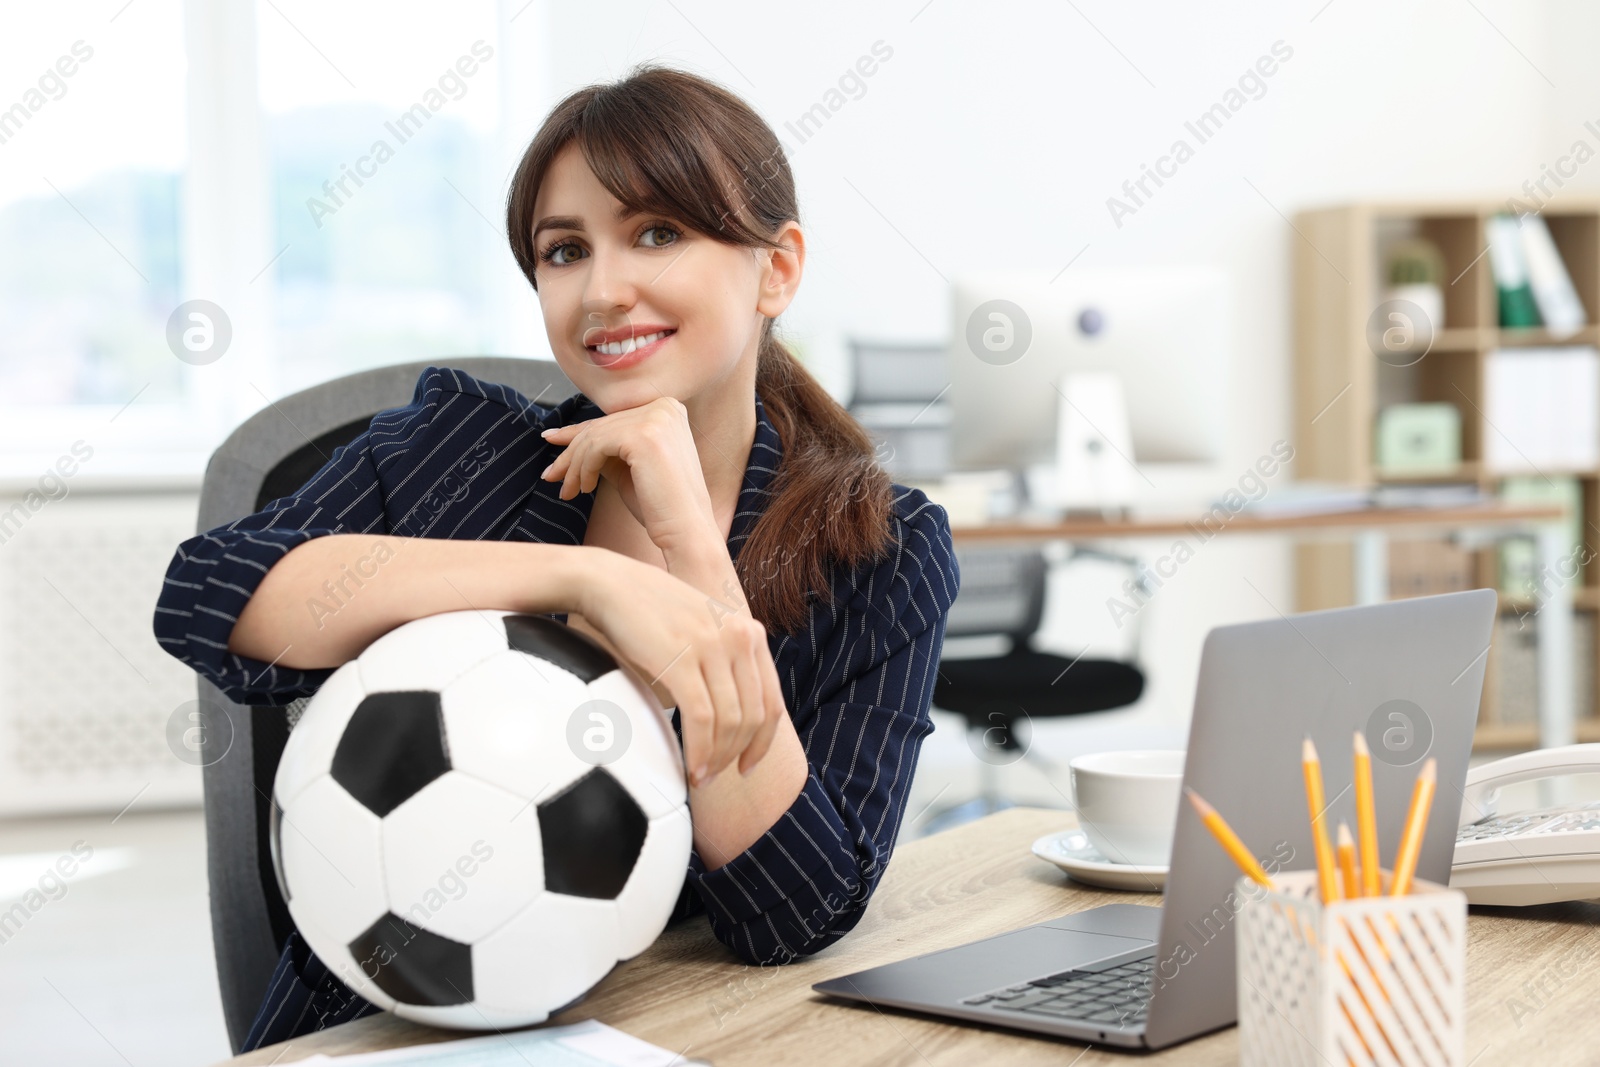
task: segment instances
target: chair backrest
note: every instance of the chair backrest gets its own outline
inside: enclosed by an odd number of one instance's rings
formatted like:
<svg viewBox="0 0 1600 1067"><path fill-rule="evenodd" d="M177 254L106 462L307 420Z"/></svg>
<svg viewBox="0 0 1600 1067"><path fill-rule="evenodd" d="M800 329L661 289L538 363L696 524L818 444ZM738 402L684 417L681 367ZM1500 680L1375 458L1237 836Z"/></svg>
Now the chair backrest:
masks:
<svg viewBox="0 0 1600 1067"><path fill-rule="evenodd" d="M850 350L854 376L849 411L873 439L880 464L898 481L909 483L942 477L950 468L949 404L944 399L949 383L948 356L944 345L882 343L851 339Z"/></svg>
<svg viewBox="0 0 1600 1067"><path fill-rule="evenodd" d="M268 814L276 769L291 727L285 706L238 706L202 677L198 696L216 724L206 732L205 746L221 748L216 755L206 750L203 775L212 927L221 996L231 1046L239 1052L292 926L272 868L268 832ZM502 357L448 357L357 372L283 398L242 423L212 455L204 477L199 504L199 533L250 514L304 484L337 448L357 436L378 412L408 404L420 373L428 366L449 366L490 382L508 385L541 404L553 406L578 390L553 361Z"/></svg>
<svg viewBox="0 0 1600 1067"><path fill-rule="evenodd" d="M946 638L1000 634L1010 636L1018 647L1025 647L1026 639L1036 632L1043 614L1048 568L1043 549L1037 545L1017 544L957 546L956 554L961 576L960 590L947 615Z"/></svg>
<svg viewBox="0 0 1600 1067"><path fill-rule="evenodd" d="M921 404L933 402L943 395L949 384L948 355L944 345L877 343L852 338L850 346L853 375L852 406L868 403L903 402Z"/></svg>

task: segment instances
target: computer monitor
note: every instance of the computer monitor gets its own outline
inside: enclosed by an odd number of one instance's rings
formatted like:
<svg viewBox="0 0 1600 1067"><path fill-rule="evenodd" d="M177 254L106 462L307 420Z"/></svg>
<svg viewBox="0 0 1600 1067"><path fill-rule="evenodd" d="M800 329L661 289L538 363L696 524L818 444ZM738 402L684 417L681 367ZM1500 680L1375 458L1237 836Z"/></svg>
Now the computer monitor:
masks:
<svg viewBox="0 0 1600 1067"><path fill-rule="evenodd" d="M958 277L952 287L953 318L949 353L952 467L958 470L1007 468L1019 471L1055 461L1061 375L1080 372L1115 372L1121 380L1136 462L1215 462L1224 446L1230 348L1228 276L1219 269L1198 267L1070 270L1052 283L1035 276L992 274Z"/></svg>

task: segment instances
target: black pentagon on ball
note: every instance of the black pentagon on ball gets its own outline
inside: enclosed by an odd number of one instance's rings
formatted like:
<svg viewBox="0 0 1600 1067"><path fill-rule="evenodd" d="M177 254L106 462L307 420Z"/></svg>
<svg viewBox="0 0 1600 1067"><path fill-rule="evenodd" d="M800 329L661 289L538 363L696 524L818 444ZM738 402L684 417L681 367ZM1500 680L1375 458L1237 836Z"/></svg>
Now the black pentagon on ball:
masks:
<svg viewBox="0 0 1600 1067"><path fill-rule="evenodd" d="M284 816L283 810L276 796L271 801L269 820L269 843L271 859L280 894L285 903L290 902L291 896L283 868L282 849L282 823Z"/></svg>
<svg viewBox="0 0 1600 1067"><path fill-rule="evenodd" d="M642 850L648 830L648 817L621 783L603 768L594 768L554 797L537 806L543 853L545 887L552 892L588 898L615 899L626 884Z"/></svg>
<svg viewBox="0 0 1600 1067"><path fill-rule="evenodd" d="M508 615L503 619L509 648L542 658L571 673L587 684L616 669L617 663L607 650L588 636L546 616Z"/></svg>
<svg viewBox="0 0 1600 1067"><path fill-rule="evenodd" d="M346 726L335 752L331 769L332 777L353 797L381 818L450 769L440 695L431 691L397 691L370 694L361 701Z"/></svg>
<svg viewBox="0 0 1600 1067"><path fill-rule="evenodd" d="M400 1003L419 1006L451 1006L469 1002L474 998L471 946L427 930L389 912L349 943L348 947L359 967L379 988Z"/></svg>

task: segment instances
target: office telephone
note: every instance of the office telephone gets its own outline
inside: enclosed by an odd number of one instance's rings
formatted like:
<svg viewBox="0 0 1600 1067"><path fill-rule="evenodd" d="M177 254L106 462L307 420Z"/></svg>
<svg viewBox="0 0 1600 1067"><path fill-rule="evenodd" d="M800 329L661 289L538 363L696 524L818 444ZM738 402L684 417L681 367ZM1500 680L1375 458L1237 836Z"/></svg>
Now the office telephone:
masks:
<svg viewBox="0 0 1600 1067"><path fill-rule="evenodd" d="M1465 891L1469 903L1520 906L1600 897L1600 801L1498 814L1500 789L1515 784L1576 774L1600 774L1600 744L1591 743L1536 750L1489 763L1468 771L1449 886Z"/></svg>

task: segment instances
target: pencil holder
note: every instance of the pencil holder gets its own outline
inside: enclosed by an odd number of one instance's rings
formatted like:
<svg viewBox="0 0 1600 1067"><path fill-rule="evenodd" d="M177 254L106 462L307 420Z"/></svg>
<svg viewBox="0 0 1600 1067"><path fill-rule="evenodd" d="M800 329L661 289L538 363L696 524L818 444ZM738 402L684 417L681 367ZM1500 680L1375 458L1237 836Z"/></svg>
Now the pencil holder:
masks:
<svg viewBox="0 0 1600 1067"><path fill-rule="evenodd" d="M1409 895L1356 898L1321 904L1316 870L1275 874L1275 892L1241 877L1235 891L1243 902L1237 925L1237 982L1240 1064L1269 1066L1338 1064L1464 1067L1466 896L1461 892L1417 879ZM1391 873L1384 870L1382 884L1387 893Z"/></svg>

